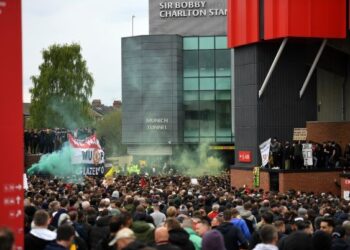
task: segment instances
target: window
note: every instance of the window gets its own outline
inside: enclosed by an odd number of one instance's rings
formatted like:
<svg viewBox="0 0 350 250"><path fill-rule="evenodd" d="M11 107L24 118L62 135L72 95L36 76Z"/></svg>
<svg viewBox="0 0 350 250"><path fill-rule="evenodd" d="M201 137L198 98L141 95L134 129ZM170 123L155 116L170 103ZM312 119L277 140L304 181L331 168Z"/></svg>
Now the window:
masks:
<svg viewBox="0 0 350 250"><path fill-rule="evenodd" d="M216 72L216 76L229 76L231 75L231 71L230 66L231 65L230 61L231 59L230 54L228 50L216 50L215 53Z"/></svg>
<svg viewBox="0 0 350 250"><path fill-rule="evenodd" d="M214 49L214 37L200 37L199 40L199 49Z"/></svg>
<svg viewBox="0 0 350 250"><path fill-rule="evenodd" d="M198 91L185 91L184 94L184 101L191 101L198 100Z"/></svg>
<svg viewBox="0 0 350 250"><path fill-rule="evenodd" d="M217 104L216 115L216 136L221 137L227 136L231 137L231 102L229 101L217 101L216 106Z"/></svg>
<svg viewBox="0 0 350 250"><path fill-rule="evenodd" d="M183 49L186 50L197 50L198 48L198 37L184 37L183 40Z"/></svg>
<svg viewBox="0 0 350 250"><path fill-rule="evenodd" d="M223 78L216 78L216 89L219 90L230 90L231 88L231 78L227 77Z"/></svg>
<svg viewBox="0 0 350 250"><path fill-rule="evenodd" d="M199 106L198 101L186 101L184 104L185 123L184 124L184 136L187 137L198 137L199 135Z"/></svg>
<svg viewBox="0 0 350 250"><path fill-rule="evenodd" d="M184 77L198 77L198 51L184 51Z"/></svg>
<svg viewBox="0 0 350 250"><path fill-rule="evenodd" d="M231 92L229 91L223 91L219 90L221 91L216 91L216 99L219 100L231 100Z"/></svg>
<svg viewBox="0 0 350 250"><path fill-rule="evenodd" d="M218 49L227 49L227 37L223 36L219 37L215 37L215 48Z"/></svg>
<svg viewBox="0 0 350 250"><path fill-rule="evenodd" d="M201 50L203 51L199 51L199 67L200 77L207 77L214 76L214 51L212 50Z"/></svg>
<svg viewBox="0 0 350 250"><path fill-rule="evenodd" d="M214 78L200 78L200 90L214 90L215 88Z"/></svg>
<svg viewBox="0 0 350 250"><path fill-rule="evenodd" d="M184 88L185 92L187 90L198 90L198 78L184 78Z"/></svg>
<svg viewBox="0 0 350 250"><path fill-rule="evenodd" d="M200 136L202 137L215 136L215 102L214 100L212 101L201 101L200 104Z"/></svg>
<svg viewBox="0 0 350 250"><path fill-rule="evenodd" d="M231 52L227 48L227 38L223 36L218 37L187 37L183 38L183 69L184 77L183 81L184 111L184 142L191 143L206 142L213 142L228 143L232 142L231 95Z"/></svg>

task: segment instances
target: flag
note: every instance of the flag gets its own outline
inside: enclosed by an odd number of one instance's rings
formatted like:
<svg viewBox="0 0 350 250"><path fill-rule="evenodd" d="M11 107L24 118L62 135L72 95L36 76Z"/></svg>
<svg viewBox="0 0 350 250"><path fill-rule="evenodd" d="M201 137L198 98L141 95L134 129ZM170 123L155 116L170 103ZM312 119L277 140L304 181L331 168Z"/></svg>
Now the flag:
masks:
<svg viewBox="0 0 350 250"><path fill-rule="evenodd" d="M262 161L262 165L263 167L268 164L270 151L271 139L271 138L269 139L264 142L259 146L261 154Z"/></svg>

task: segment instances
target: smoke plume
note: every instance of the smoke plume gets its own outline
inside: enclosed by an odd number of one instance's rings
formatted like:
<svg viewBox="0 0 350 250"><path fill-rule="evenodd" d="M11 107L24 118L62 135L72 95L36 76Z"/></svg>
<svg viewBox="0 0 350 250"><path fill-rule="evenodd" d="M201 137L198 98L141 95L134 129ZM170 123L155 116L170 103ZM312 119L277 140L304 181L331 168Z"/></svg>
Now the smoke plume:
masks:
<svg viewBox="0 0 350 250"><path fill-rule="evenodd" d="M211 175L216 176L220 175L223 169L223 162L216 156L209 156L208 152L210 151L209 144L205 143L201 143L195 150L185 150L178 154L174 156L173 161L173 165L177 172L183 175L189 176L196 177L207 175Z"/></svg>
<svg viewBox="0 0 350 250"><path fill-rule="evenodd" d="M83 179L82 173L83 167L82 165L72 165L71 160L72 151L68 143L65 143L61 150L53 152L54 153L42 155L39 162L31 166L27 171L28 175L31 175L39 173L45 173L61 178L74 177L78 181Z"/></svg>

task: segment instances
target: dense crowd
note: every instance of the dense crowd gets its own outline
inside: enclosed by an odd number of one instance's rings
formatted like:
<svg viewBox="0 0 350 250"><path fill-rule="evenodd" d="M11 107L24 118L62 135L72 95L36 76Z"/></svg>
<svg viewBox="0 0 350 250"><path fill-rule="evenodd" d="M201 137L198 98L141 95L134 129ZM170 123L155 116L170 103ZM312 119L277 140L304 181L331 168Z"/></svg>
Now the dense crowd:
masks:
<svg viewBox="0 0 350 250"><path fill-rule="evenodd" d="M52 129L48 128L43 129L38 129L40 130L34 129L24 130L24 134L25 154L42 154L51 153L54 151L60 150L62 146L67 140L67 135L68 133L72 134L75 138L82 139L94 134L95 130L91 128L82 128L71 130L64 128L56 128Z"/></svg>
<svg viewBox="0 0 350 250"><path fill-rule="evenodd" d="M315 168L321 169L322 168L350 167L350 143L347 144L343 153L339 144L333 141L328 141L321 143L323 144L310 141L303 143L312 144L312 153L313 163L309 166L304 163L303 154L303 149L302 142L298 141L294 141L293 143L286 141L283 143L277 140L277 138L273 138L271 142L270 151L270 156L269 167L275 167L283 169L292 169Z"/></svg>
<svg viewBox="0 0 350 250"><path fill-rule="evenodd" d="M228 173L218 177L204 176L194 181L190 178L182 176L119 176L111 178L86 177L83 184L67 183L63 180L44 177L32 176L29 180L29 186L25 193L25 250L79 249L83 250L114 249L149 249L216 250L253 249L257 250L272 249L289 250L293 249L304 250L331 250L349 249L350 233L349 202L330 194L303 193L291 190L285 194L231 187ZM0 229L0 242L3 233Z"/></svg>

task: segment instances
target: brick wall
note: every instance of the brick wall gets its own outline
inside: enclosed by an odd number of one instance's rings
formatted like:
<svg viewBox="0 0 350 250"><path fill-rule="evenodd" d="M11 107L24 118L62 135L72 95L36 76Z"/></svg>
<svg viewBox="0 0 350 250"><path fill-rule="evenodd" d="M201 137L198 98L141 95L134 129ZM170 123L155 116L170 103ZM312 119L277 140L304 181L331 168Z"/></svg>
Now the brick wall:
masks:
<svg viewBox="0 0 350 250"><path fill-rule="evenodd" d="M340 176L341 170L334 170L336 171L318 172L312 172L304 173L306 172L284 173L279 173L279 192L285 192L291 189L303 191L308 192L322 193L323 192L332 192L333 194L340 195L340 188L334 182L335 178L339 184L340 182Z"/></svg>
<svg viewBox="0 0 350 250"><path fill-rule="evenodd" d="M234 187L239 188L245 185L250 188L256 188L254 187L253 186L253 169L248 167L245 169L231 169L231 186ZM264 171L260 171L260 188L265 190L269 190L270 188L270 182L269 173Z"/></svg>
<svg viewBox="0 0 350 250"><path fill-rule="evenodd" d="M335 141L339 144L340 144L343 150L344 150L346 144L350 142L350 122L307 122L307 139L313 141L321 143L325 141Z"/></svg>
<svg viewBox="0 0 350 250"><path fill-rule="evenodd" d="M292 189L300 191L309 192L319 193L326 192L332 192L333 194L340 195L341 193L341 188L335 184L334 180L337 180L337 183L341 183L340 179L340 175L342 172L342 170L325 170L323 171L314 171L310 172L300 171L284 171L279 173L279 191L284 193ZM244 185L248 186L249 188L253 188L253 175L252 168L248 168L244 169L240 168L232 168L231 171L231 186L238 188L242 187ZM263 169L260 173L260 187L266 191L270 191L270 179L268 170ZM350 190L350 183L348 186L348 190Z"/></svg>

